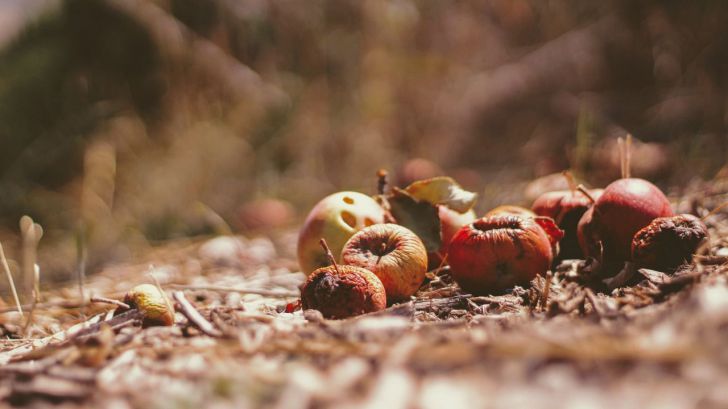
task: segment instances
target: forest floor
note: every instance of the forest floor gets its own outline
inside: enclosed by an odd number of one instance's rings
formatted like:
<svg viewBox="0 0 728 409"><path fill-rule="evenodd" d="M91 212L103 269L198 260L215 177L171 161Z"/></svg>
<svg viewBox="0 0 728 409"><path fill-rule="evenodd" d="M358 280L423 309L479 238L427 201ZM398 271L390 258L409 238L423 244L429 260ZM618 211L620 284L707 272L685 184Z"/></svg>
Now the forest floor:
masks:
<svg viewBox="0 0 728 409"><path fill-rule="evenodd" d="M295 271L295 230L252 239L234 235L167 244L129 265L116 265L86 279L81 298L78 284L43 292L30 324L8 304L0 316L0 405L25 405L34 407L181 408L274 407L278 408L343 407L436 408L585 408L728 408L728 261L728 215L721 212L706 219L712 238L710 248L673 275L629 268L599 289L584 287L577 278L590 268L582 261L566 261L547 277L537 277L529 289L517 288L506 294L484 297L465 294L453 283L446 267L429 273L425 284L412 301L395 305L381 312L339 321L324 320L317 311L293 311L304 276ZM94 295L120 299L132 286L157 281L178 305L175 326L142 328L137 317L113 313L115 305L78 301ZM180 300L191 301L187 308L179 308ZM203 320L188 319L198 310Z"/></svg>

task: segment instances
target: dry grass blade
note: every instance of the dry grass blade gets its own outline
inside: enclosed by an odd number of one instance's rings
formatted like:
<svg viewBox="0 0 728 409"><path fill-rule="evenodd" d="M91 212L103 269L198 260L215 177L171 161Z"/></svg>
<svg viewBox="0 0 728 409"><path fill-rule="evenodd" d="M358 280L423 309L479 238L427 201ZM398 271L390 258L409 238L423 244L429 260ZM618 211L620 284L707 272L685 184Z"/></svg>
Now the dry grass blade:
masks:
<svg viewBox="0 0 728 409"><path fill-rule="evenodd" d="M22 315L23 313L22 307L20 303L16 287L4 252L2 244L0 242L0 261L6 274L14 299L18 313ZM0 311L1 313L6 311Z"/></svg>

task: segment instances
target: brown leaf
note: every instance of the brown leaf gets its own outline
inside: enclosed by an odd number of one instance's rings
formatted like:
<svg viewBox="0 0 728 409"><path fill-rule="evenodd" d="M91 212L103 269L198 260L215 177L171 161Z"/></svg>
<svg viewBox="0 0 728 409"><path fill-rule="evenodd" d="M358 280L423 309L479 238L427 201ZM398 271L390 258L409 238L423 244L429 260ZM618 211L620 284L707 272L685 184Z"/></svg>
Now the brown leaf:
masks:
<svg viewBox="0 0 728 409"><path fill-rule="evenodd" d="M428 252L435 252L439 250L441 246L441 232L440 221L437 207L434 205L425 201L419 201L403 190L395 188L389 198L389 203L391 207L391 212L397 223L413 231L423 242Z"/></svg>

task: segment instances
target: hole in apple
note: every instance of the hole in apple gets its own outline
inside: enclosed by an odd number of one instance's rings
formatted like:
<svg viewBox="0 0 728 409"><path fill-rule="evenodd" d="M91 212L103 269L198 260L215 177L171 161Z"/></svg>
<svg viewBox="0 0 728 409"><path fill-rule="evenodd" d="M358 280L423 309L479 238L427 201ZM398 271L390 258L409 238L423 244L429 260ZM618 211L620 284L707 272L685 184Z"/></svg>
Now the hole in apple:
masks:
<svg viewBox="0 0 728 409"><path fill-rule="evenodd" d="M378 223L375 222L375 221L370 218L366 217L364 220L364 225L367 227L371 226Z"/></svg>
<svg viewBox="0 0 728 409"><path fill-rule="evenodd" d="M351 213L347 211L342 211L341 213L341 217L345 224L346 224L352 229L356 228L356 217Z"/></svg>
<svg viewBox="0 0 728 409"><path fill-rule="evenodd" d="M353 205L354 203L354 199L350 198L352 197L344 196L343 199L344 202L350 205Z"/></svg>

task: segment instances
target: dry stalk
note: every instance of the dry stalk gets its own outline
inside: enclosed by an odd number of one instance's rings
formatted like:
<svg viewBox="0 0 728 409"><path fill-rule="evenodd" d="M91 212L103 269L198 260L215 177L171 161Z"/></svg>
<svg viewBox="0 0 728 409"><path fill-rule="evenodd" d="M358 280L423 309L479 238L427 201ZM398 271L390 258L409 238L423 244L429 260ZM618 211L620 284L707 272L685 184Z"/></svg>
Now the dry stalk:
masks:
<svg viewBox="0 0 728 409"><path fill-rule="evenodd" d="M12 292L17 309L18 313L23 314L23 311L19 299L17 291L10 269L1 243L0 244L0 262L2 262L3 270L4 268Z"/></svg>

